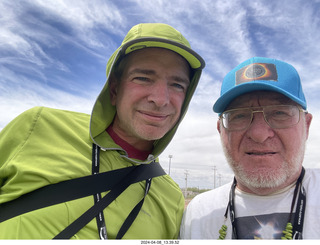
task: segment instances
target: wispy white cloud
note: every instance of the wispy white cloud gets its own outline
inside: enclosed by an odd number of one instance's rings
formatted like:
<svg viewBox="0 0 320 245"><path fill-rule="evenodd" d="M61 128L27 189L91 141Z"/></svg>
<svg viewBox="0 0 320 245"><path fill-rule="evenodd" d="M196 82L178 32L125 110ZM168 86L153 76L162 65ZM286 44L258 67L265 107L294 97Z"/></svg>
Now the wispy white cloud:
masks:
<svg viewBox="0 0 320 245"><path fill-rule="evenodd" d="M121 9L118 9L111 0L107 3L99 0L95 1L80 1L74 0L66 1L60 0L54 1L36 0L32 2L33 6L43 11L48 19L52 21L54 20L58 21L62 24L70 27L70 32L74 32L75 36L90 47L103 48L104 44L100 38L102 30L106 30L113 34L123 35L124 34L122 30L126 23L125 15L121 14Z"/></svg>
<svg viewBox="0 0 320 245"><path fill-rule="evenodd" d="M24 77L18 76L13 77L12 71L8 70L0 69L1 74L9 78L6 83L2 81L0 84L0 98L1 102L0 111L1 115L0 120L0 130L11 120L22 112L35 106L45 106L55 108L71 110L90 114L93 102L98 92L93 90L92 93L88 93L86 97L74 95L59 89L55 89L46 85L33 80L25 79ZM17 79L16 81L12 79Z"/></svg>

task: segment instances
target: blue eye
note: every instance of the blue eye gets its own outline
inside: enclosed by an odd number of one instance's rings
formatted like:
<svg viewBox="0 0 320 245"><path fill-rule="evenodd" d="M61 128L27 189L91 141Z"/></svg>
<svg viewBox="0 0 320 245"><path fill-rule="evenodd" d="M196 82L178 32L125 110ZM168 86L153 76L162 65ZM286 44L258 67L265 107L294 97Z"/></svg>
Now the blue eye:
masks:
<svg viewBox="0 0 320 245"><path fill-rule="evenodd" d="M185 90L186 89L183 85L176 83L175 82L172 86L180 90Z"/></svg>
<svg viewBox="0 0 320 245"><path fill-rule="evenodd" d="M241 120L245 119L245 120L251 117L251 114L246 112L232 112L234 113L230 113L228 116L228 120L230 121L234 121Z"/></svg>
<svg viewBox="0 0 320 245"><path fill-rule="evenodd" d="M291 110L284 109L282 110L274 110L270 112L267 113L267 117L269 118L270 117L277 120L283 120L289 118L293 116Z"/></svg>

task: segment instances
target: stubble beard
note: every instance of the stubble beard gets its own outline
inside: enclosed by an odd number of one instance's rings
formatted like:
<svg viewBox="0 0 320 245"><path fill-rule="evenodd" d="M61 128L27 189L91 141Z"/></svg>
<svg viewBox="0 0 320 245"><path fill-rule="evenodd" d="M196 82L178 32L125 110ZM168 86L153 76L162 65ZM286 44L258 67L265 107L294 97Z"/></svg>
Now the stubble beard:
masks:
<svg viewBox="0 0 320 245"><path fill-rule="evenodd" d="M232 169L235 175L237 180L240 180L248 189L255 188L276 188L282 186L289 179L299 171L304 158L305 148L306 142L302 142L297 152L293 158L291 162L285 161L280 164L278 168L274 169L269 169L265 171L262 171L258 169L253 169L248 171L238 162L233 159L230 153L222 141L222 147L229 165Z"/></svg>

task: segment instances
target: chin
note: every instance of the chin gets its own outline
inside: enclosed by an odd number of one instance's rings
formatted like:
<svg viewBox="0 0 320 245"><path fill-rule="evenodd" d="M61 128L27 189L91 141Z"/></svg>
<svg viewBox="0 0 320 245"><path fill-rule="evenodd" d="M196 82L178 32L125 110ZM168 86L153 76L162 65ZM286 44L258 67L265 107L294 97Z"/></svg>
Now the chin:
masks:
<svg viewBox="0 0 320 245"><path fill-rule="evenodd" d="M165 134L163 133L153 133L155 132L149 133L143 132L140 134L140 138L144 139L142 140L151 141L158 140L162 138Z"/></svg>
<svg viewBox="0 0 320 245"><path fill-rule="evenodd" d="M290 177L291 175L291 171L287 171L284 169L280 169L265 171L248 171L248 172L242 169L236 168L235 167L234 171L237 178L238 179L244 184L248 187L253 188L274 188L279 187L285 184Z"/></svg>
<svg viewBox="0 0 320 245"><path fill-rule="evenodd" d="M138 136L142 139L150 141L158 140L162 138L169 130L170 129L166 129L154 127L144 127L146 128L141 128L136 131L136 135Z"/></svg>
<svg viewBox="0 0 320 245"><path fill-rule="evenodd" d="M255 169L251 170L245 169L239 164L233 162L229 162L229 163L235 174L236 178L242 182L246 186L249 188L264 189L276 188L286 186L291 184L297 175L300 171L301 167L301 161L297 159L291 163L287 162L282 162L277 168L263 169Z"/></svg>

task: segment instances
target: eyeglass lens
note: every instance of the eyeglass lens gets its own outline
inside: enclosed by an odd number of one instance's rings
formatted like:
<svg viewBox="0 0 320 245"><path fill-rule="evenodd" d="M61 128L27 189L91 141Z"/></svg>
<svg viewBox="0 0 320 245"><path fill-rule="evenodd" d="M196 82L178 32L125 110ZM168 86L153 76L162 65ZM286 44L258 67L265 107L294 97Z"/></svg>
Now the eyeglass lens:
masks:
<svg viewBox="0 0 320 245"><path fill-rule="evenodd" d="M281 128L287 128L292 126L298 123L300 118L300 111L298 107L293 105L279 105L277 106L269 106L258 108L246 108L229 110L224 112L221 117L222 118L223 126L227 129L231 131L239 130L243 130L249 127L252 121L253 117L253 113L263 112L265 120L270 127L278 129Z"/></svg>

